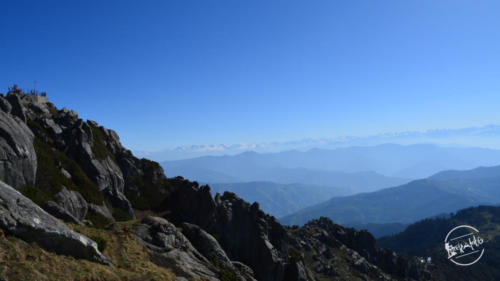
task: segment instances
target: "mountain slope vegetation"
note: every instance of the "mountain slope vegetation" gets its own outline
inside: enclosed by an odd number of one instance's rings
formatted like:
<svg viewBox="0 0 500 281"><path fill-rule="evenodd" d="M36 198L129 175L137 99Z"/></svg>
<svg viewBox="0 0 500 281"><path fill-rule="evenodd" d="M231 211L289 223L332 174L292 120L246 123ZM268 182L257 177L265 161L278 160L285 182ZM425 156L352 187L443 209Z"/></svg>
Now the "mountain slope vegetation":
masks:
<svg viewBox="0 0 500 281"><path fill-rule="evenodd" d="M448 280L500 280L500 207L492 206L479 206L461 210L446 218L441 217L425 219L408 226L406 230L396 235L381 238L377 241L381 246L392 249L400 253L425 257L430 256L435 266L439 271L435 275L440 278L448 278ZM485 253L477 263L471 266L464 267L460 266L456 266L447 259L447 255L444 249L444 240L448 232L458 225L469 225L478 229L481 237L485 239L484 247Z"/></svg>

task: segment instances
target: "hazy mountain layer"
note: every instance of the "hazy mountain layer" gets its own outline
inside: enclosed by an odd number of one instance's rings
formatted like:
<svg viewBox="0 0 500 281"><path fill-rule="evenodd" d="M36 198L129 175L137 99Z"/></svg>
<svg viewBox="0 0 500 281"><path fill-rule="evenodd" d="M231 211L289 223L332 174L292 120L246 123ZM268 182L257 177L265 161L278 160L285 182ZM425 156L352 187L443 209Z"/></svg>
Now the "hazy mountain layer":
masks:
<svg viewBox="0 0 500 281"><path fill-rule="evenodd" d="M327 198L352 194L354 191L344 188L338 188L314 185L296 184L280 184L269 182L250 182L246 183L210 183L212 193L222 193L226 191L234 192L239 196L249 202L258 202L261 209L268 213L277 217L281 217L292 213L309 206L322 202Z"/></svg>
<svg viewBox="0 0 500 281"><path fill-rule="evenodd" d="M270 178L269 174L274 174L281 169L293 169L300 168L311 170L331 171L352 173L356 172L371 171L390 177L418 179L427 177L440 171L454 169L470 169L480 166L492 166L500 164L500 150L477 148L453 147L443 147L429 144L407 145L385 144L376 146L364 146L331 149L312 149L304 152L298 151L288 151L276 153L262 153L248 152L230 156L210 156L174 161L167 161L162 163L168 174L173 176L178 173L184 173L191 178L201 180L208 174L216 172L234 178L238 181L245 181L266 180L279 182ZM227 181L213 178L205 182L222 182ZM339 186L332 183L327 185Z"/></svg>
<svg viewBox="0 0 500 281"><path fill-rule="evenodd" d="M308 185L317 185L338 187L351 190L355 193L372 191L387 187L394 186L408 182L408 179L389 177L373 172L354 172L350 173L334 171L330 171L322 169L310 169L297 167L293 168L286 168L275 162L261 159L261 155L249 152L235 157L211 157L171 162L163 162L162 165L165 168L167 175L172 176L182 175L191 180L210 183L227 183L261 181L266 181L283 184L289 184L296 183Z"/></svg>
<svg viewBox="0 0 500 281"><path fill-rule="evenodd" d="M500 126L496 125L488 125L480 127L471 127L455 129L436 129L424 131L413 131L386 133L368 136L344 136L333 138L321 138L317 139L311 138L281 142L271 142L248 144L222 144L181 146L170 149L151 151L135 151L141 156L157 161L169 161L193 158L207 156L212 156L235 155L250 150L262 153L274 153L282 151L298 150L305 151L312 149L331 149L344 148L358 146L363 146L367 147L391 143L403 145L410 145L418 143L429 143L448 146L453 143L455 146L482 147L487 147L499 150L498 139L500 135Z"/></svg>
<svg viewBox="0 0 500 281"><path fill-rule="evenodd" d="M460 209L482 203L500 203L500 179L499 166L487 168L479 168L468 171L451 171L439 173L427 179L413 181L407 184L370 193L357 194L352 196L332 198L326 202L305 209L279 219L283 224L302 224L311 219L322 216L326 216L341 224L394 223L392 222L408 223L439 214L453 212Z"/></svg>

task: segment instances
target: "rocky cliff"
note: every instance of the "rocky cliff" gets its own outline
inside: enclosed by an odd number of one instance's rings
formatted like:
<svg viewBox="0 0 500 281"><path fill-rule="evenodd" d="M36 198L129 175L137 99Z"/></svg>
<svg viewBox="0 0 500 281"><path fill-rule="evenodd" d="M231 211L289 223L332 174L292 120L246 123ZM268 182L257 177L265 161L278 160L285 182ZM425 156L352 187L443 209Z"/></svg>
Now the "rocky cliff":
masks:
<svg viewBox="0 0 500 281"><path fill-rule="evenodd" d="M209 186L202 186L179 177L167 178L158 163L134 157L130 150L123 147L116 132L105 128L92 121L84 121L72 110L56 108L45 96L26 94L15 86L4 96L0 96L0 180L7 184L0 184L0 226L6 234L24 241L35 242L36 246L58 255L67 255L104 264L118 280L142 272L162 273L165 268L175 280L250 280L273 281L315 280L429 280L428 271L414 259L401 257L391 251L378 248L372 234L342 227L324 218L312 221L303 227L288 228L283 226L273 217L262 212L257 203L249 204L233 193L211 195ZM138 247L148 254L143 262L146 268L123 275L120 268L129 259L130 251L116 255L130 236L135 237L134 250ZM48 280L58 280L58 273L47 273ZM101 234L97 237L88 237L77 232ZM106 242L116 246L116 250L105 249ZM38 223L25 219L30 216L38 219ZM95 246L101 245L103 255Z"/></svg>

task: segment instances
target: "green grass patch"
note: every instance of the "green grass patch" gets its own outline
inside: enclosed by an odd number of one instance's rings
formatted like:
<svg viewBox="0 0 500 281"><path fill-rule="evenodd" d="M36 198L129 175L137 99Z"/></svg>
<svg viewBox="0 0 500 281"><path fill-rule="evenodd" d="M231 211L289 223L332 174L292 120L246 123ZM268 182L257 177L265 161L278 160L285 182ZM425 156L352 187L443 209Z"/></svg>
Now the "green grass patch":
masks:
<svg viewBox="0 0 500 281"><path fill-rule="evenodd" d="M15 237L0 234L0 281L26 280L47 281L89 280L96 281L127 281L150 280L161 280L170 281L176 279L172 270L157 265L150 261L149 254L147 248L138 242L133 232L136 222L117 223L107 230L75 225L69 225L75 230L86 236L96 240L100 240L96 236L107 242L103 252L115 266L112 267L64 255L59 255L42 249L35 243L27 243Z"/></svg>
<svg viewBox="0 0 500 281"><path fill-rule="evenodd" d="M100 214L96 213L88 212L85 218L91 222L92 222L92 226L96 228L103 229L109 226L112 222L111 220L104 216Z"/></svg>

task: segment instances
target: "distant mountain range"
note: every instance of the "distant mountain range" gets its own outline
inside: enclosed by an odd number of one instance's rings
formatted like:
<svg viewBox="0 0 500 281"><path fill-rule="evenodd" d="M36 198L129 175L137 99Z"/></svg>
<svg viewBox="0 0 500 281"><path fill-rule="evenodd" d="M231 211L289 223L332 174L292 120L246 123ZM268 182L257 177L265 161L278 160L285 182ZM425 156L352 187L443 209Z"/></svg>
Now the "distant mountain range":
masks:
<svg viewBox="0 0 500 281"><path fill-rule="evenodd" d="M278 142L246 143L234 144L218 144L181 146L169 149L150 151L134 151L137 155L159 161L176 160L192 158L204 156L213 156L234 155L249 151L255 151L261 153L273 153L283 151L296 150L305 151L316 148L323 149L332 149L356 146L374 146L387 143L393 143L403 145L408 145L418 143L431 143L440 145L451 146L486 147L500 149L498 142L498 138L500 135L500 125L489 125L480 127L471 127L455 129L436 129L424 131L410 131L378 134L366 136L342 136L330 138L306 138L297 140Z"/></svg>
<svg viewBox="0 0 500 281"><path fill-rule="evenodd" d="M258 202L262 210L276 217L281 217L295 212L303 208L322 202L327 198L352 194L352 190L345 188L330 187L315 185L293 184L280 184L269 182L250 182L246 183L214 183L210 184L213 193L223 193L228 190L235 193L240 197L249 202Z"/></svg>
<svg viewBox="0 0 500 281"><path fill-rule="evenodd" d="M441 170L473 168L482 165L496 165L500 160L500 151L480 148L457 148L423 144L406 146L393 144L377 145L379 146L342 148L331 150L313 149L305 152L291 151L276 153L265 153L247 152L232 156L209 156L161 163L169 177L182 176L188 179L210 184L214 192L232 191L246 200L259 203L264 210L277 217L282 217L284 223L300 224L323 215L331 217L337 222L360 229L367 228L377 236L385 235L401 231L405 225L427 216L432 216L444 211L451 211L485 202L491 202L489 195L495 192L491 187L488 192L475 194L471 187L467 192L473 193L473 197L463 196L459 176L464 177L468 172L453 172L439 173L428 179L408 183L410 178L424 178ZM481 189L488 189L488 182L483 179ZM396 188L370 193L381 189L396 186ZM395 213L398 208L405 211ZM354 196L344 197L359 193L365 193ZM456 185L459 191L452 191ZM426 200L416 200L419 196Z"/></svg>
<svg viewBox="0 0 500 281"><path fill-rule="evenodd" d="M340 224L395 223L409 223L439 214L454 212L460 209L481 204L495 204L500 203L500 166L493 167L482 167L466 171L447 171L436 174L426 179L416 180L406 184L373 192L344 197L337 197L320 204L302 210L280 219L283 224L302 224L313 218L325 216Z"/></svg>
<svg viewBox="0 0 500 281"><path fill-rule="evenodd" d="M310 182L318 177L317 172L356 173L370 171L392 178L404 179L413 179L424 178L443 170L458 169L470 169L480 166L492 166L500 164L500 150L477 148L451 147L444 147L428 144L408 145L385 144L375 146L338 148L330 150L324 149L312 149L304 152L298 151L288 151L276 153L265 153L247 152L232 156L208 156L182 160L161 162L169 176L183 175L191 179L206 182L236 182L259 181L271 181L279 183L293 183L316 184L331 186L342 186L342 175L338 174L331 175L332 179L339 182L333 182L330 178L326 181L316 182ZM396 186L397 182L379 182L370 178L370 182L363 182L363 188L357 187L366 191L373 190L377 187L389 187L388 183ZM297 175L314 173L304 178ZM356 179L361 175L355 175Z"/></svg>
<svg viewBox="0 0 500 281"><path fill-rule="evenodd" d="M341 172L322 169L316 164L306 165L315 167L319 169L301 168L299 163L291 166L291 161L300 161L295 156L301 156L302 152L289 152L277 154L261 154L253 152L248 152L233 156L212 156L183 160L165 162L161 163L169 177L180 175L191 180L207 183L234 183L258 181L265 181L283 184L291 184L296 183L308 185L317 185L349 189L354 193L371 191L408 182L407 179L384 176L374 172Z"/></svg>

